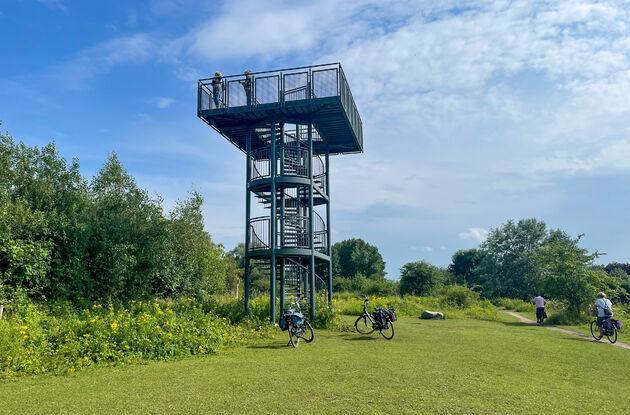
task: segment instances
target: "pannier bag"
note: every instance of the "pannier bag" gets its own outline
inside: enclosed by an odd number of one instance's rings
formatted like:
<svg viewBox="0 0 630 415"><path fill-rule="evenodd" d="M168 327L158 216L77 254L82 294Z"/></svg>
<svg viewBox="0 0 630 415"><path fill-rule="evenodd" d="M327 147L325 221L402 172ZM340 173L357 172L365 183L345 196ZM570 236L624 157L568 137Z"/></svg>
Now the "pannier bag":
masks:
<svg viewBox="0 0 630 415"><path fill-rule="evenodd" d="M288 328L290 322L295 326L304 324L304 314L291 311L287 311L281 318L279 322L279 326L282 331L286 331Z"/></svg>
<svg viewBox="0 0 630 415"><path fill-rule="evenodd" d="M390 317L390 319L393 323L393 321L397 321L397 316L396 318L395 310L393 309L388 309Z"/></svg>
<svg viewBox="0 0 630 415"><path fill-rule="evenodd" d="M619 320L615 320L615 323L617 330L621 330L622 328L622 322Z"/></svg>
<svg viewBox="0 0 630 415"><path fill-rule="evenodd" d="M602 326L604 330L608 331L612 329L612 324L613 324L611 319L604 319L602 322Z"/></svg>
<svg viewBox="0 0 630 415"><path fill-rule="evenodd" d="M393 309L389 309L384 307L378 307L373 314L374 318L378 321L392 321L392 322L397 320L396 315Z"/></svg>

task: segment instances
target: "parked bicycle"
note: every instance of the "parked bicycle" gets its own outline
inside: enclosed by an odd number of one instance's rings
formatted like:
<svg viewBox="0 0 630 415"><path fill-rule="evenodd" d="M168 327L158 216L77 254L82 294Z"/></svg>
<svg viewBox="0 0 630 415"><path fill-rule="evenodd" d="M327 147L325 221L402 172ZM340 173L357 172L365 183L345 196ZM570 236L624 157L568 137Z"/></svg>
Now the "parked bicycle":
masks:
<svg viewBox="0 0 630 415"><path fill-rule="evenodd" d="M594 339L600 341L604 335L608 338L609 342L614 344L617 340L618 334L618 330L620 330L622 326L621 320L612 319L604 319L602 322L602 332L597 324L597 320L592 320L590 327L591 333Z"/></svg>
<svg viewBox="0 0 630 415"><path fill-rule="evenodd" d="M313 328L302 313L300 304L301 298L298 298L293 301L291 308L286 311L281 318L279 324L280 328L284 331L288 331L289 337L289 342L286 344L294 347L294 348L298 347L301 338L308 343L312 342L314 338Z"/></svg>
<svg viewBox="0 0 630 415"><path fill-rule="evenodd" d="M369 301L367 296L362 296L364 299L363 310L363 314L356 319L355 324L355 328L359 334L368 335L378 330L383 337L388 340L392 339L394 335L394 326L393 322L397 320L394 310L382 307L376 308L373 313L368 313L367 308Z"/></svg>

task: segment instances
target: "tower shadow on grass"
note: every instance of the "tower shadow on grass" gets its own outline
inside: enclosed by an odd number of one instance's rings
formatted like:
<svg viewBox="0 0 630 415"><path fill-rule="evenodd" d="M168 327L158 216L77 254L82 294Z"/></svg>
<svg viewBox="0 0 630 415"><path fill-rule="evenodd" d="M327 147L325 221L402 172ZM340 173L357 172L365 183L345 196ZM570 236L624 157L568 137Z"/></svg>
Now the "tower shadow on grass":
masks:
<svg viewBox="0 0 630 415"><path fill-rule="evenodd" d="M264 345L250 345L246 346L247 348L254 349L282 349L287 347L286 344L268 344Z"/></svg>

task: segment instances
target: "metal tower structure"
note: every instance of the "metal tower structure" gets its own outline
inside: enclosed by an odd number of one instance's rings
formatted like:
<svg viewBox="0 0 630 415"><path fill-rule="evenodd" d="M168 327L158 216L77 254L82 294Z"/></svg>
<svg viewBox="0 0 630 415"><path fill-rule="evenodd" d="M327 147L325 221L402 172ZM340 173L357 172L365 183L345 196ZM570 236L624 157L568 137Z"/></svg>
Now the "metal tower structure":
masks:
<svg viewBox="0 0 630 415"><path fill-rule="evenodd" d="M341 65L329 64L226 76L202 79L198 83L198 117L246 154L245 311L249 316L250 294L250 271L255 267L269 271L270 291L270 321L276 322L277 290L280 295L280 313L296 296L308 297L311 322L315 317L315 302L317 298L332 302L332 282L329 159L331 155L363 152L362 123ZM263 214L253 217L252 212L257 207Z"/></svg>

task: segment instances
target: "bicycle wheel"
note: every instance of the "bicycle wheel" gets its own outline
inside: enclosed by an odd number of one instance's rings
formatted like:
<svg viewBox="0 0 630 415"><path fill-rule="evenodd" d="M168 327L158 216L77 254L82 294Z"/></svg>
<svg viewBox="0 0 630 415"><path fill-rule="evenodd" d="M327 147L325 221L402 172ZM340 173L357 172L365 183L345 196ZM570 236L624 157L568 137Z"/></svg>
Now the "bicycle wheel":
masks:
<svg viewBox="0 0 630 415"><path fill-rule="evenodd" d="M381 327L380 332L380 333L385 339L390 340L393 338L394 334L394 326L392 321L388 322L386 327Z"/></svg>
<svg viewBox="0 0 630 415"><path fill-rule="evenodd" d="M309 322L305 319L304 321L304 325L302 328L302 332L300 336L304 341L308 343L312 342L314 338L314 334L313 329Z"/></svg>
<svg viewBox="0 0 630 415"><path fill-rule="evenodd" d="M300 337L298 336L297 331L298 329L292 324L290 324L288 329L289 335L290 343L292 347L297 348L299 344Z"/></svg>
<svg viewBox="0 0 630 415"><path fill-rule="evenodd" d="M617 341L617 331L615 327L613 325L613 328L609 331L607 331L606 335L610 343L613 344Z"/></svg>
<svg viewBox="0 0 630 415"><path fill-rule="evenodd" d="M591 322L590 328L592 336L595 340L599 340L604 336L600 333L599 328L596 324L596 320L595 320Z"/></svg>
<svg viewBox="0 0 630 415"><path fill-rule="evenodd" d="M374 327L373 329L372 323L366 315L361 315L363 316L358 317L356 321L355 322L355 329L361 334L368 335L374 332Z"/></svg>

